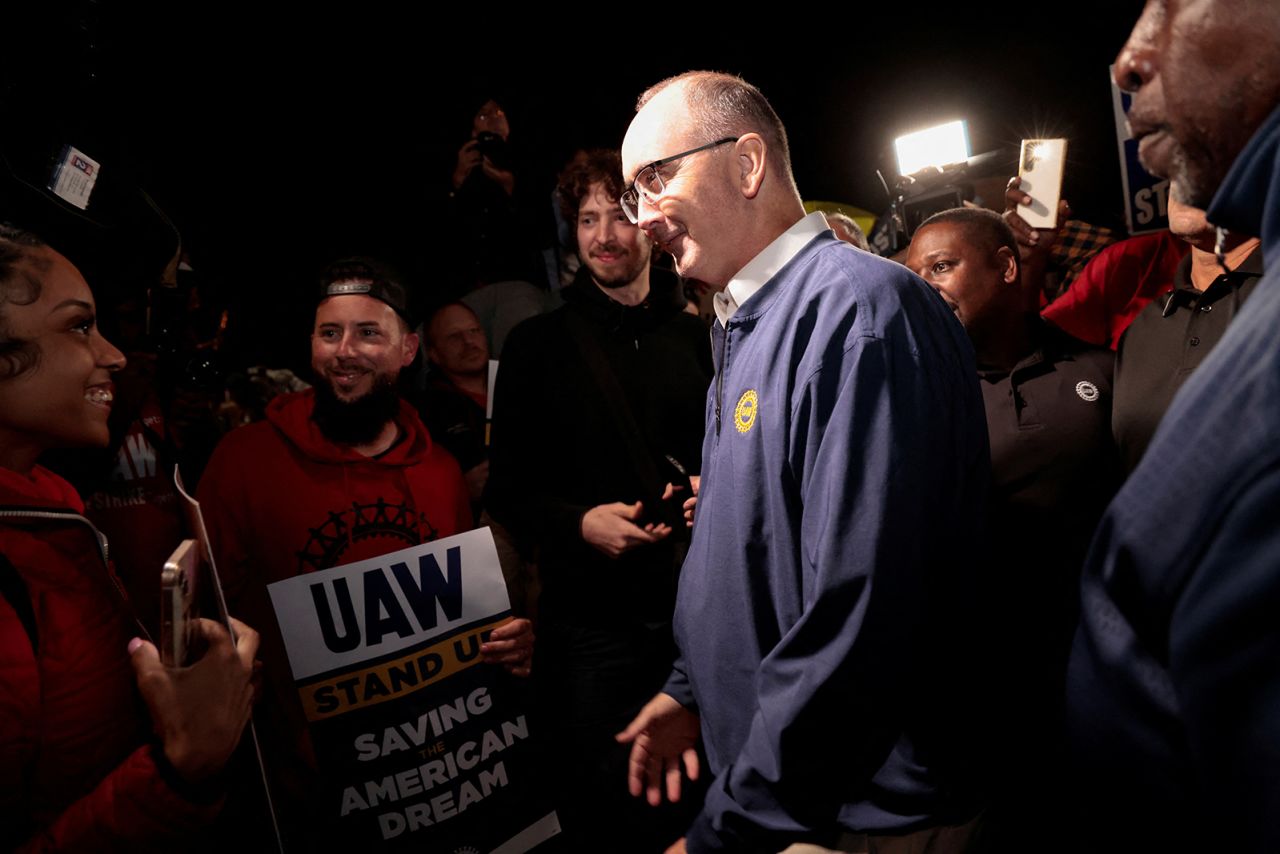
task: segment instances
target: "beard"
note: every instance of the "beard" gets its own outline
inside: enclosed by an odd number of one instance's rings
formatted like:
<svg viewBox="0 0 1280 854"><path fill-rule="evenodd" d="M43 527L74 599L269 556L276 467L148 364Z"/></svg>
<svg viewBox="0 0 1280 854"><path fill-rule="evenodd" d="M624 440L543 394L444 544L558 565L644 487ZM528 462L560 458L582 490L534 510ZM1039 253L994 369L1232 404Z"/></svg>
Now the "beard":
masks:
<svg viewBox="0 0 1280 854"><path fill-rule="evenodd" d="M645 251L631 251L626 257L624 263L610 267L602 264L588 254L583 260L590 272L593 280L601 287L610 290L630 285L640 276L649 260L647 247ZM610 247L614 251L621 251L616 248Z"/></svg>
<svg viewBox="0 0 1280 854"><path fill-rule="evenodd" d="M395 377L383 376L377 377L369 393L350 401L341 400L335 393L329 383L322 378L314 385L315 401L312 419L323 436L336 444L354 446L369 444L378 438L387 424L395 418L400 409L400 398Z"/></svg>

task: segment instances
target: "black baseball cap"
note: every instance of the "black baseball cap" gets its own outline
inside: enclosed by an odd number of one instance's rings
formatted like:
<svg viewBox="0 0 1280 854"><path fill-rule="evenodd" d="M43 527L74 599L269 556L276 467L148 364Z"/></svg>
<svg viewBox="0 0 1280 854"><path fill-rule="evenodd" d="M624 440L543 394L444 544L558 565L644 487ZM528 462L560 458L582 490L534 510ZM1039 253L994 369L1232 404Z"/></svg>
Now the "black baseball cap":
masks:
<svg viewBox="0 0 1280 854"><path fill-rule="evenodd" d="M317 303L334 296L351 295L366 295L386 303L412 328L417 323L411 307L410 294L404 283L404 277L390 265L369 257L352 257L333 261L324 268L320 278L321 285Z"/></svg>

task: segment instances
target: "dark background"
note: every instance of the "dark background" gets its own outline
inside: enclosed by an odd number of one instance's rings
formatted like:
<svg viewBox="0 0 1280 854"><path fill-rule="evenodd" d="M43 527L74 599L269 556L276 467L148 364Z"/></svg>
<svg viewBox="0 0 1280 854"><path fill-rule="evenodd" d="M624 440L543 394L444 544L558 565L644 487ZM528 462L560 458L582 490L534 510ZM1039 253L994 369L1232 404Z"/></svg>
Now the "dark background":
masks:
<svg viewBox="0 0 1280 854"><path fill-rule="evenodd" d="M247 300L268 350L293 351L297 338L280 345L282 319L310 311L290 312L320 264L342 253L381 253L409 268L429 290L433 260L442 254L438 207L476 106L493 95L508 111L524 189L550 193L556 172L576 146L619 145L639 91L667 75L697 67L738 72L765 91L789 129L797 181L805 198L839 201L879 212L888 204L874 169L891 170L893 137L952 118L967 118L974 153L1002 149L1012 175L1020 138L1067 135L1070 147L1064 193L1082 219L1122 226L1123 202L1106 69L1141 9L1138 2L1057 4L991 3L943 12L918 4L788 6L777 10L805 24L770 22L743 7L721 6L697 16L678 6L554 6L516 16L479 4L467 9L351 2L332 12L318 7L192 3L56 2L18 4L6 16L6 48L0 61L0 143L14 170L35 179L53 151L68 141L98 159L119 187L142 186L177 225L197 267L237 300ZM138 259L162 254L163 240L122 223L109 233L118 255ZM100 291L146 273L129 271L93 283Z"/></svg>

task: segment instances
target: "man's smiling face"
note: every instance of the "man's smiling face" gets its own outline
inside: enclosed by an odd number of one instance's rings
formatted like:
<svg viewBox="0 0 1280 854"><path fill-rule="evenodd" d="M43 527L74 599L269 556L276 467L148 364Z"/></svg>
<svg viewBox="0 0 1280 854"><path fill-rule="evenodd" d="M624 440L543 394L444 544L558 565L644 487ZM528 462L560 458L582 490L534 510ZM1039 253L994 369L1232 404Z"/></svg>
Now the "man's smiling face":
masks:
<svg viewBox="0 0 1280 854"><path fill-rule="evenodd" d="M338 399L349 402L369 394L380 381L394 381L401 370L412 361L417 347L417 336L406 332L399 317L388 304L362 293L329 297L317 307L312 342L312 367L317 379L328 384Z"/></svg>
<svg viewBox="0 0 1280 854"><path fill-rule="evenodd" d="M734 145L726 145L702 151L659 168L664 190L654 199L640 194L637 224L658 247L672 255L679 275L722 289L743 265L735 249L738 232L733 220L743 199L735 192L732 177ZM622 145L623 185L630 187L638 172L649 164L711 142L699 133L686 105L682 86L674 85L656 94L634 117Z"/></svg>
<svg viewBox="0 0 1280 854"><path fill-rule="evenodd" d="M629 285L639 277L648 265L651 245L644 233L627 219L617 199L609 199L602 181L592 184L580 203L577 222L577 242L580 254L596 283L606 289Z"/></svg>

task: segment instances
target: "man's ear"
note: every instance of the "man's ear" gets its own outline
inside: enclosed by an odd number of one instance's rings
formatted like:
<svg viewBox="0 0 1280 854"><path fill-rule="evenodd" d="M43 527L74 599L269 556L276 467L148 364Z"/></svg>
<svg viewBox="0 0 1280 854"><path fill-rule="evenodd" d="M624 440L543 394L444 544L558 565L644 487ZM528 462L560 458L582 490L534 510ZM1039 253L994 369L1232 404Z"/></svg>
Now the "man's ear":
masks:
<svg viewBox="0 0 1280 854"><path fill-rule="evenodd" d="M1001 271L1002 281L1006 284L1013 284L1020 281L1020 270L1017 255L1004 245L997 249L997 268Z"/></svg>
<svg viewBox="0 0 1280 854"><path fill-rule="evenodd" d="M420 338L418 334L411 332L404 336L402 340L402 367L408 367L412 362L418 350Z"/></svg>
<svg viewBox="0 0 1280 854"><path fill-rule="evenodd" d="M752 199L759 193L767 170L767 145L759 134L753 132L742 135L735 145L736 160L739 170L739 188L745 198Z"/></svg>

